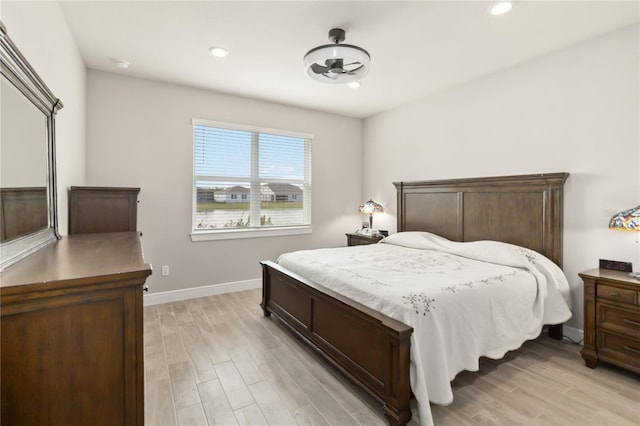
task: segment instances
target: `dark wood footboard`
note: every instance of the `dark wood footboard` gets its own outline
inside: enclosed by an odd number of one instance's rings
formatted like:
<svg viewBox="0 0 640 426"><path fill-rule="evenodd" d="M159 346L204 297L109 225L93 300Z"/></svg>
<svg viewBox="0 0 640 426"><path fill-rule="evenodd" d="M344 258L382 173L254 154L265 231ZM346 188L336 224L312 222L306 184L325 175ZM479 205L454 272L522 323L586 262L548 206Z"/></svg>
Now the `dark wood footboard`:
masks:
<svg viewBox="0 0 640 426"><path fill-rule="evenodd" d="M404 425L411 419L410 398L410 338L413 328L362 305L295 274L270 261L261 262L263 273L263 296L261 305L265 315L274 314L294 332L319 350L320 354L348 378L380 402L391 425Z"/></svg>

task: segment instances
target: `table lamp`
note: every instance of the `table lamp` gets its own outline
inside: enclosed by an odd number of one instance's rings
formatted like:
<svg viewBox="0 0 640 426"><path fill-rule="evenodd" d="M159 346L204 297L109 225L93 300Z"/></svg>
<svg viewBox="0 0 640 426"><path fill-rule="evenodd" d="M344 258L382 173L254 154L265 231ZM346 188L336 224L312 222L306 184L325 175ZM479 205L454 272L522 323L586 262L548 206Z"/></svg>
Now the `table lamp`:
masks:
<svg viewBox="0 0 640 426"><path fill-rule="evenodd" d="M361 213L369 214L369 224L370 232L373 232L372 219L373 221L373 214L377 213L381 213L384 211L382 205L375 202L370 199L370 200L360 205L359 209Z"/></svg>

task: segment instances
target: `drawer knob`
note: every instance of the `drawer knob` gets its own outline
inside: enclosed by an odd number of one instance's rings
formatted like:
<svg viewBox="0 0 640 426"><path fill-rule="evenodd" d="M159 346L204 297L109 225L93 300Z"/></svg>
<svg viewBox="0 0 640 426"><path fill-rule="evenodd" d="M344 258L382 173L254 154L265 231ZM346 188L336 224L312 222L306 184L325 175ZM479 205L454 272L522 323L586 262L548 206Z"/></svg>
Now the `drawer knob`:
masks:
<svg viewBox="0 0 640 426"><path fill-rule="evenodd" d="M625 350L639 354L640 354L640 350L633 348L629 346L624 346L624 348Z"/></svg>
<svg viewBox="0 0 640 426"><path fill-rule="evenodd" d="M619 295L619 293L617 292L610 292L610 297L618 297Z"/></svg>
<svg viewBox="0 0 640 426"><path fill-rule="evenodd" d="M640 322L632 320L626 318L622 320L624 321L622 322L636 326L640 326Z"/></svg>

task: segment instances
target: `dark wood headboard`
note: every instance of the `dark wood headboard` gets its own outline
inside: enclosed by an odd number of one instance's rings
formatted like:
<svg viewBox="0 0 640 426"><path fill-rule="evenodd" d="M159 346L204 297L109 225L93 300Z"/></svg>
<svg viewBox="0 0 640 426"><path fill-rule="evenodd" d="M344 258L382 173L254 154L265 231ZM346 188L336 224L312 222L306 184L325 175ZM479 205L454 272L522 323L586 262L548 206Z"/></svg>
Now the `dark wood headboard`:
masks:
<svg viewBox="0 0 640 426"><path fill-rule="evenodd" d="M397 231L428 231L456 241L496 240L529 248L542 254L562 267L563 209L563 185L569 174L565 173L473 178L412 182L393 182L397 190L398 216Z"/></svg>
<svg viewBox="0 0 640 426"><path fill-rule="evenodd" d="M49 224L47 198L47 187L21 187L19 188L0 188L0 242L4 242L47 228Z"/></svg>

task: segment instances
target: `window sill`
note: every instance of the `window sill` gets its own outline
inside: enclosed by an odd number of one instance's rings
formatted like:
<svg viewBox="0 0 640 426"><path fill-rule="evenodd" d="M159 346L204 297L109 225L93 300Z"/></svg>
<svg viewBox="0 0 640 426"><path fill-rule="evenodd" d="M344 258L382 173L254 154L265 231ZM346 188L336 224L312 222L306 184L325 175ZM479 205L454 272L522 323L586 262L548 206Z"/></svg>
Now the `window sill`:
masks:
<svg viewBox="0 0 640 426"><path fill-rule="evenodd" d="M216 230L193 232L189 234L192 242L236 239L269 237L308 234L312 233L312 226L297 226L295 227L269 228L265 229L248 229L226 230Z"/></svg>

